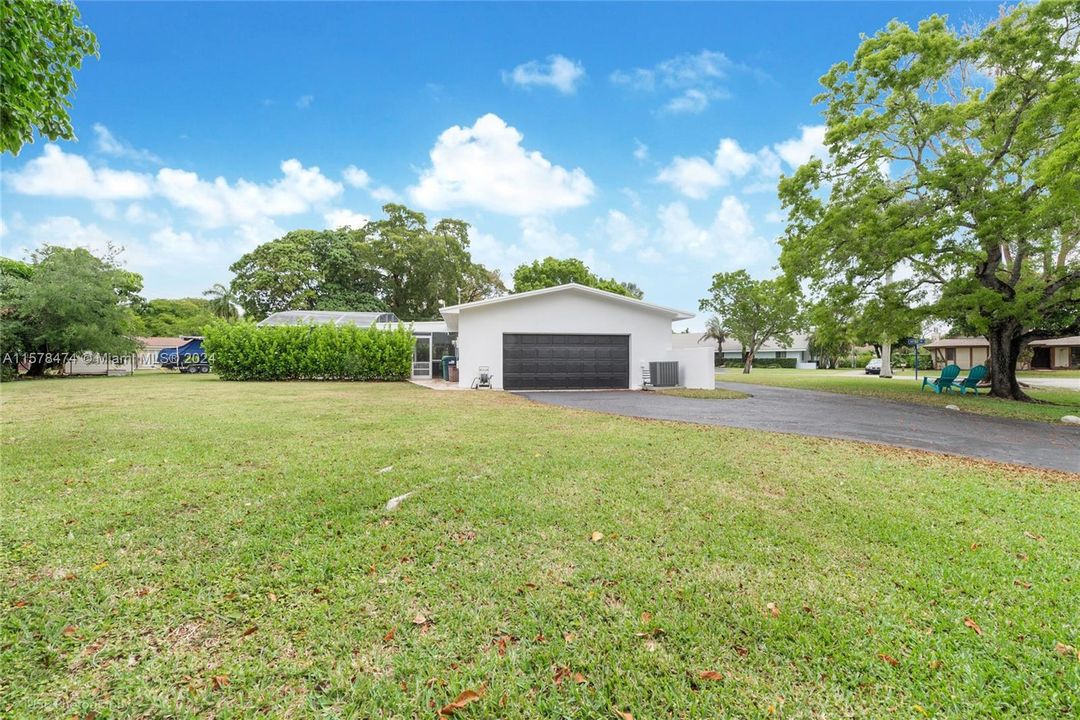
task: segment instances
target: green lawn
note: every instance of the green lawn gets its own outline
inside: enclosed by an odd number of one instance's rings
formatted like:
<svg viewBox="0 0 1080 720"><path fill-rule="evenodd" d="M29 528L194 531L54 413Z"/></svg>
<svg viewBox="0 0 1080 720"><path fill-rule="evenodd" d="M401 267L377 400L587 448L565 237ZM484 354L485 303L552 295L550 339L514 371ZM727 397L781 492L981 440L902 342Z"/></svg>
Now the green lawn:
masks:
<svg viewBox="0 0 1080 720"><path fill-rule="evenodd" d="M655 391L659 394L698 399L716 399L721 400L742 399L751 396L747 393L718 388L712 389L676 388L669 389L660 389Z"/></svg>
<svg viewBox="0 0 1080 720"><path fill-rule="evenodd" d="M735 369L727 369L717 373L716 379L723 382L745 383L825 391L871 397L943 407L949 404L956 404L962 411L1022 419L1058 422L1063 415L1080 415L1080 392L1062 388L1032 388L1025 392L1042 403L1022 403L987 397L982 389L979 396L951 392L938 395L921 387L922 370L919 381L912 380L913 370L900 372L891 380L869 375L851 376L851 370L800 370L759 368L746 375ZM937 377L939 373L932 371L929 377Z"/></svg>
<svg viewBox="0 0 1080 720"><path fill-rule="evenodd" d="M1080 485L1079 478L854 443L632 419L534 404L506 394L437 392L402 384L224 383L211 376L157 376L22 382L1 386L0 604L0 717L429 717L468 688L486 692L454 718L612 718L616 709L638 718L1067 717L1080 711L1080 661L1072 648L1080 647ZM395 512L383 510L388 498L415 491Z"/></svg>

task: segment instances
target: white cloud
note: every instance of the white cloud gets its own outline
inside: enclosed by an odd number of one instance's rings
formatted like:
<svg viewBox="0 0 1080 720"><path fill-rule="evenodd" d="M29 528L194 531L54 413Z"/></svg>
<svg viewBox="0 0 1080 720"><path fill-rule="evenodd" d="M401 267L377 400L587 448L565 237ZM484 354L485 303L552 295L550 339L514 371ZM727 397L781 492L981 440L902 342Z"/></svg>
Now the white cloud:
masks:
<svg viewBox="0 0 1080 720"><path fill-rule="evenodd" d="M785 222L786 218L785 214L779 211L773 210L775 211L770 211L765 214L765 220L770 223L781 223Z"/></svg>
<svg viewBox="0 0 1080 720"><path fill-rule="evenodd" d="M472 127L453 126L443 132L430 152L431 166L422 172L418 184L408 189L410 200L423 207L438 210L461 206L472 206L507 215L531 215L585 205L595 193L594 184L580 167L569 170L553 164L537 151L527 151L521 146L522 134L495 115L489 113L478 119Z"/></svg>
<svg viewBox="0 0 1080 720"><path fill-rule="evenodd" d="M505 281L509 281L517 266L550 256L559 258L574 257L580 259L596 272L606 272L606 266L599 260L593 249L584 247L574 235L560 231L552 220L546 217L523 217L519 222L520 236L517 241L509 244L501 242L492 235L469 228L470 250L473 259L489 268L498 269Z"/></svg>
<svg viewBox="0 0 1080 720"><path fill-rule="evenodd" d="M370 194L373 199L381 202L390 203L399 202L401 198L398 193L388 186L384 185L371 190Z"/></svg>
<svg viewBox="0 0 1080 720"><path fill-rule="evenodd" d="M512 71L503 73L504 82L524 87L551 87L563 94L573 94L579 81L583 79L586 73L582 64L555 53L544 61L532 60L517 66Z"/></svg>
<svg viewBox="0 0 1080 720"><path fill-rule="evenodd" d="M0 218L0 239L7 234L8 228L6 224L2 218Z"/></svg>
<svg viewBox="0 0 1080 720"><path fill-rule="evenodd" d="M310 107L315 99L313 95L306 94L299 97L295 103L297 108L302 110Z"/></svg>
<svg viewBox="0 0 1080 720"><path fill-rule="evenodd" d="M615 252L620 253L632 248L637 248L645 241L648 235L648 229L639 224L622 212L617 210L609 210L606 216L596 222L597 227L601 234L607 239L609 248Z"/></svg>
<svg viewBox="0 0 1080 720"><path fill-rule="evenodd" d="M137 162L143 162L159 164L163 161L156 155L148 150L136 148L129 143L115 136L107 127L100 123L95 123L92 127L96 137L96 144L99 152L106 155L133 160Z"/></svg>
<svg viewBox="0 0 1080 720"><path fill-rule="evenodd" d="M126 221L135 224L162 225L169 222L167 216L158 213L152 210L148 210L141 204L136 202L129 205L124 212L124 217Z"/></svg>
<svg viewBox="0 0 1080 720"><path fill-rule="evenodd" d="M148 174L104 168L93 168L82 156L66 153L56 144L45 144L43 155L30 161L20 170L4 173L5 180L16 193L29 195L82 198L92 200L110 200L144 198L153 193L153 178Z"/></svg>
<svg viewBox="0 0 1080 720"><path fill-rule="evenodd" d="M178 231L170 226L165 226L153 232L150 236L150 249L158 262L163 262L169 258L197 258L201 261L206 261L209 257L221 253L221 246L216 242L204 240L187 231Z"/></svg>
<svg viewBox="0 0 1080 720"><path fill-rule="evenodd" d="M296 158L281 162L282 177L267 184L254 183L241 179L232 184L220 176L212 181L203 180L195 172L166 168L159 171L156 185L158 192L176 206L193 211L201 224L210 227L252 222L262 218L303 213L335 198L343 192L343 185L324 176L316 165L306 169Z"/></svg>
<svg viewBox="0 0 1080 720"><path fill-rule="evenodd" d="M734 139L724 138L720 142L712 160L694 156L689 158L676 156L669 165L662 169L657 177L658 181L670 185L686 196L697 199L705 198L711 190L729 184L732 179L744 176L758 164L757 156L744 151Z"/></svg>
<svg viewBox="0 0 1080 720"><path fill-rule="evenodd" d="M369 222L370 218L363 214L354 212L347 209L335 209L323 214L327 229L336 229L344 227L348 227L354 229L360 229Z"/></svg>
<svg viewBox="0 0 1080 720"><path fill-rule="evenodd" d="M792 168L797 168L809 161L812 156L827 161L829 156L824 140L827 126L820 125L816 126L800 126L800 137L789 139L773 146L777 155Z"/></svg>
<svg viewBox="0 0 1080 720"><path fill-rule="evenodd" d="M727 267L741 267L759 264L773 255L773 244L756 234L746 206L737 197L729 195L723 198L711 224L706 227L698 226L691 217L687 206L681 202L674 202L660 208L658 214L660 226L659 241L661 245L700 259L723 258Z"/></svg>
<svg viewBox="0 0 1080 720"><path fill-rule="evenodd" d="M364 170L354 165L350 165L341 173L345 183L352 187L362 189L368 187L371 181L370 175Z"/></svg>
<svg viewBox="0 0 1080 720"><path fill-rule="evenodd" d="M693 88L684 91L682 95L672 98L665 106L666 110L673 113L684 113L697 114L703 112L707 107L709 103L709 98L704 91Z"/></svg>
<svg viewBox="0 0 1080 720"><path fill-rule="evenodd" d="M646 161L649 157L649 146L639 140L635 139L635 147L633 153L634 158L640 162Z"/></svg>
<svg viewBox="0 0 1080 720"><path fill-rule="evenodd" d="M664 106L669 113L699 113L706 109L712 100L727 98L730 94L719 84L728 77L730 71L739 67L721 52L703 50L697 53L686 53L664 60L652 67L627 70L617 70L610 75L611 82L639 92L652 92L661 90L676 93Z"/></svg>

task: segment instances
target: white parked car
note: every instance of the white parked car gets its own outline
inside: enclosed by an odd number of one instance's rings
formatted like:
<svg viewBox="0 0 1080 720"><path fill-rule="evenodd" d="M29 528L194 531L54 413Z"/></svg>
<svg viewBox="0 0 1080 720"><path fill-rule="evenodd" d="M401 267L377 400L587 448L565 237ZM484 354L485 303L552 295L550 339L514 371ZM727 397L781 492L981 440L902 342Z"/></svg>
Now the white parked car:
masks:
<svg viewBox="0 0 1080 720"><path fill-rule="evenodd" d="M880 358L874 358L868 362L864 369L866 374L880 375L881 372L882 362Z"/></svg>

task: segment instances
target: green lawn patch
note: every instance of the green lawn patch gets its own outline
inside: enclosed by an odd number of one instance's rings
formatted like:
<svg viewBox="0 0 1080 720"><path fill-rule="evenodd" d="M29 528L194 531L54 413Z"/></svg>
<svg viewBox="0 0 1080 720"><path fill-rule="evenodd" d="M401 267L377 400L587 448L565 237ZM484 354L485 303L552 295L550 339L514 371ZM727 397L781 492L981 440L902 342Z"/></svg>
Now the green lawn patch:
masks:
<svg viewBox="0 0 1080 720"><path fill-rule="evenodd" d="M659 389L655 391L659 394L698 399L714 399L720 400L743 399L751 396L747 393L718 388L712 389L673 388L669 389Z"/></svg>
<svg viewBox="0 0 1080 720"><path fill-rule="evenodd" d="M935 394L928 388L923 390L920 383L924 373L920 371L920 381L912 380L912 371L908 370L891 379L884 379L870 375L853 376L850 370L811 370L755 369L748 375L735 371L717 372L716 379L723 382L755 384L832 392L943 407L949 404L956 404L962 411L1020 419L1059 422L1063 415L1080 415L1080 392L1062 388L1031 388L1025 391L1040 403L1023 403L988 397L983 389L978 397L969 392L964 395L954 392ZM928 377L935 378L940 374L932 370Z"/></svg>
<svg viewBox="0 0 1080 720"><path fill-rule="evenodd" d="M405 384L315 383L226 383L207 376L151 375L135 377L17 382L0 387L0 579L0 715L7 717L430 717L468 689L485 691L454 718L608 718L615 709L642 718L789 717L1067 717L1080 710L1079 643L1080 489L1077 477L833 440L633 419L540 405L504 393L440 393ZM415 492L391 513L387 499Z"/></svg>

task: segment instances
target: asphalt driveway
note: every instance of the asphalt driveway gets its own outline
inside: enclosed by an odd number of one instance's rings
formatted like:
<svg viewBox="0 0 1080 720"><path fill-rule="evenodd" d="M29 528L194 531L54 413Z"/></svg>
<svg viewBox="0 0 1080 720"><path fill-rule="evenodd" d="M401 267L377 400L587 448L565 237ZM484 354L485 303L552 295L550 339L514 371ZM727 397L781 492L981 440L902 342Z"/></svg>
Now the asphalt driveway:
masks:
<svg viewBox="0 0 1080 720"><path fill-rule="evenodd" d="M717 387L750 393L752 397L740 400L701 400L636 391L528 392L517 393L537 402L629 416L727 426L869 442L1043 468L1080 472L1080 427L992 417L937 408L816 391L742 384L717 383Z"/></svg>

